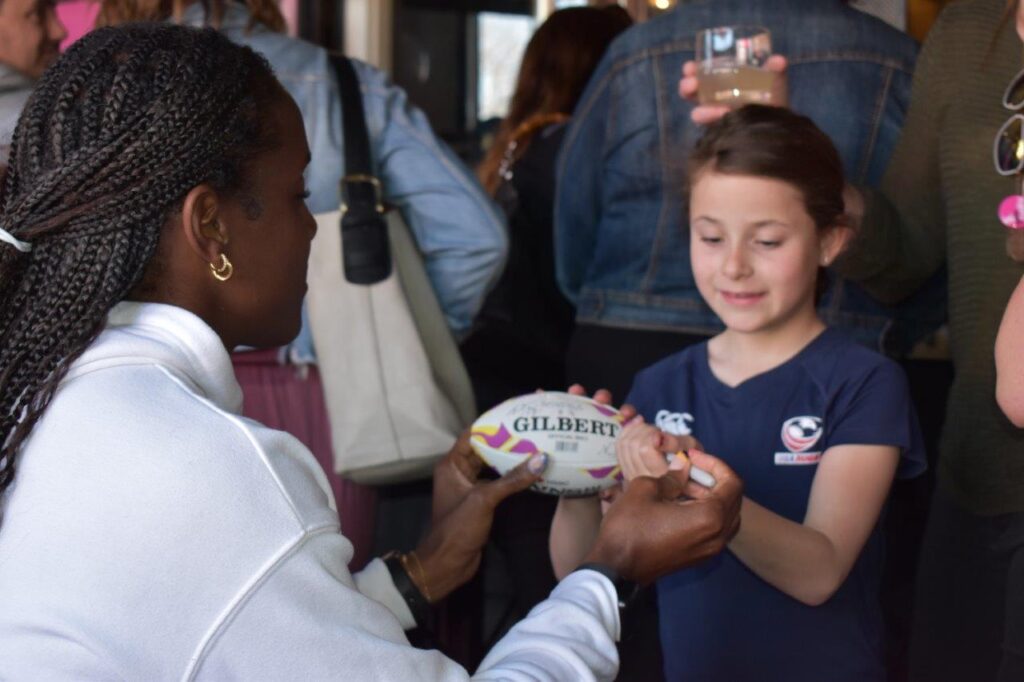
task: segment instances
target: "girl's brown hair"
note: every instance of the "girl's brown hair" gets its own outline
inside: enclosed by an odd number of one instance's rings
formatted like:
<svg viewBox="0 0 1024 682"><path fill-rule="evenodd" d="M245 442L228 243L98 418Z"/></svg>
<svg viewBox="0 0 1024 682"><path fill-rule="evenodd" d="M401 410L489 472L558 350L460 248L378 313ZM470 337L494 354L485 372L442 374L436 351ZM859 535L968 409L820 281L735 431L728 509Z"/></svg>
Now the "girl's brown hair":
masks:
<svg viewBox="0 0 1024 682"><path fill-rule="evenodd" d="M691 188L702 172L709 170L719 173L756 176L784 181L796 187L802 194L806 210L819 230L846 224L843 194L845 183L841 159L831 139L808 118L785 108L760 105L747 105L726 115L708 128L689 158L688 178Z"/></svg>
<svg viewBox="0 0 1024 682"><path fill-rule="evenodd" d="M803 198L805 209L819 231L847 225L843 193L845 182L841 159L831 139L808 118L785 108L760 105L747 105L726 115L708 128L689 158L688 183L691 188L703 172L710 171L725 174L747 175L778 180L791 184L799 190ZM815 304L819 304L828 284L825 269L819 267L816 281Z"/></svg>
<svg viewBox="0 0 1024 682"><path fill-rule="evenodd" d="M528 124L528 119L561 114L566 116L572 113L591 75L611 41L632 24L629 14L618 5L599 8L589 7L568 8L556 11L537 29L528 44L523 57L509 112L501 124L493 144L478 169L478 176L489 193L493 194L500 183L498 171L509 144L515 139L517 155L522 155L534 130Z"/></svg>
<svg viewBox="0 0 1024 682"><path fill-rule="evenodd" d="M164 21L170 19L180 21L187 6L191 4L191 0L103 0L97 22L97 26L112 25L142 21ZM243 3L251 14L251 19L247 30L251 30L256 24L261 24L276 32L284 32L286 24L275 0L244 0ZM199 0L204 8L208 26L219 29L230 0Z"/></svg>

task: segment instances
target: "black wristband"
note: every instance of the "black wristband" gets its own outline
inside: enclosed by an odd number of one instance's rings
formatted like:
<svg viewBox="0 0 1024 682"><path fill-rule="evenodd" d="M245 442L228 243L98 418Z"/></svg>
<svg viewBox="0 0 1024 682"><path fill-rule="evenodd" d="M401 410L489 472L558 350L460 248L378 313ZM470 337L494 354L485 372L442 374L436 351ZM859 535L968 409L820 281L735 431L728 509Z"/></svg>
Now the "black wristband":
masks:
<svg viewBox="0 0 1024 682"><path fill-rule="evenodd" d="M428 626L431 610L430 604L412 581L402 563L400 555L396 553L389 553L382 558L389 571L396 588L409 608L418 627L422 628Z"/></svg>
<svg viewBox="0 0 1024 682"><path fill-rule="evenodd" d="M603 575L610 580L616 590L618 606L620 611L624 610L630 605L640 589L639 583L628 580L619 575L615 570L605 564L595 563L586 563L579 566L575 571L584 570L589 570L597 572Z"/></svg>

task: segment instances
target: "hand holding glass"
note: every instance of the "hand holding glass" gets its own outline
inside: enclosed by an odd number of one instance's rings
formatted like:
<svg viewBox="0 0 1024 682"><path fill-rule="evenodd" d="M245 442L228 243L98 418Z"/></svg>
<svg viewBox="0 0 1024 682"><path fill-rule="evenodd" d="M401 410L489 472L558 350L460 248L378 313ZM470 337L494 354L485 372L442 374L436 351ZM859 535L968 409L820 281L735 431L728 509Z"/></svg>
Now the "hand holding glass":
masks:
<svg viewBox="0 0 1024 682"><path fill-rule="evenodd" d="M766 28L751 26L728 26L703 30L698 33L696 45L696 60L698 64L698 93L700 103L738 107L749 103L772 104L772 93L773 73L764 68L771 53L770 33Z"/></svg>

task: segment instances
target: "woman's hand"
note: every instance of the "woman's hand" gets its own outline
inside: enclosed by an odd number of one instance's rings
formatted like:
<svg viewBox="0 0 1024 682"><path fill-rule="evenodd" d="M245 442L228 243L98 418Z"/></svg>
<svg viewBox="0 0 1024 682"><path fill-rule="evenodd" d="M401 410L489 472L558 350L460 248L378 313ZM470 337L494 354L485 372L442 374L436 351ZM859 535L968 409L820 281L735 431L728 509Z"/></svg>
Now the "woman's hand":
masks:
<svg viewBox="0 0 1024 682"><path fill-rule="evenodd" d="M716 483L712 488L705 488L689 480L684 472L674 470L659 478L643 477L635 478L609 509L604 518L595 545L584 561L607 565L627 579L646 585L664 575L697 563L720 552L737 532L740 521L739 514L742 497L742 482L731 469L717 458L701 454L697 464L714 476Z"/></svg>
<svg viewBox="0 0 1024 682"><path fill-rule="evenodd" d="M537 454L495 481L479 481L478 476L483 466L482 459L471 449L467 432L462 434L446 457L435 464L431 530L415 550L422 572L410 572L410 577L425 597L432 602L438 601L469 580L475 573L480 563L482 550L488 539L496 507L509 496L525 489L539 480L547 465L547 455Z"/></svg>
<svg viewBox="0 0 1024 682"><path fill-rule="evenodd" d="M701 449L700 443L692 436L677 436L666 433L654 426L645 423L642 417L638 416L623 428L615 444L617 458L627 481L641 476L660 477L670 470L670 463L665 455L693 449ZM682 470L684 474L688 474L689 462L683 458L676 458L671 468Z"/></svg>
<svg viewBox="0 0 1024 682"><path fill-rule="evenodd" d="M697 104L698 100L699 68L697 62L691 60L684 63L679 84L679 94L682 99L692 102L696 105L691 113L691 118L697 125L707 125L716 121L730 111L730 107L722 105ZM787 59L781 55L773 55L765 62L765 68L776 73L772 83L771 104L777 106L788 106Z"/></svg>

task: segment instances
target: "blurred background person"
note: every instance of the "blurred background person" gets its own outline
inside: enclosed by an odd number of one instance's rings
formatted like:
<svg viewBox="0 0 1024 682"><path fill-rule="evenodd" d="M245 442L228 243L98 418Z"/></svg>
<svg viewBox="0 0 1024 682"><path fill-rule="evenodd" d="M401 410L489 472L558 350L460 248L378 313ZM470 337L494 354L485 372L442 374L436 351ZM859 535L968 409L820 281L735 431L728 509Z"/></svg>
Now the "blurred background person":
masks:
<svg viewBox="0 0 1024 682"><path fill-rule="evenodd" d="M66 35L66 31L56 16L54 0L3 0L0 4L0 164L6 165L11 140L17 120L27 100L35 81L59 55L59 45Z"/></svg>
<svg viewBox="0 0 1024 682"><path fill-rule="evenodd" d="M1021 265L1005 257L1019 238L999 225L1002 202L1021 194L1021 127L1018 113L1024 105L1024 77L1020 76L1024 10L1018 0L965 0L948 5L929 34L914 77L914 95L903 134L879 191L862 191L866 205L860 235L837 266L878 296L892 302L914 291L945 264L948 271L951 350L955 371L941 443L936 490L921 551L911 651L911 680L1024 680L1024 609L1020 608L1024 582L1024 431L1008 421L997 403L996 359L1002 359L995 339L1005 307L1021 277Z"/></svg>

